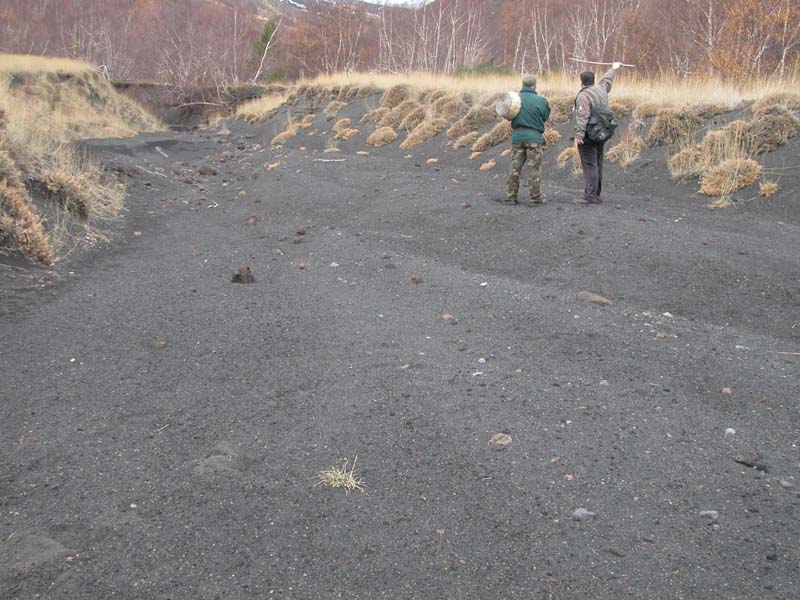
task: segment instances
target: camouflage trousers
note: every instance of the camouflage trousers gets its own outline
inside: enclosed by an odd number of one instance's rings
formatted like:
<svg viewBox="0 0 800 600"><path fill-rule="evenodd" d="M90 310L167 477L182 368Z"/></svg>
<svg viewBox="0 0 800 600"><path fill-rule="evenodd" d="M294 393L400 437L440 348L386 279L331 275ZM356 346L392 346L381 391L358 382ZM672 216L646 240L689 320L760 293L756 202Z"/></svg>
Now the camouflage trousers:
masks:
<svg viewBox="0 0 800 600"><path fill-rule="evenodd" d="M541 200L541 194L540 186L543 150L543 145L533 142L512 143L511 167L508 182L508 200L517 200L523 167L528 160L529 164L529 191L531 200Z"/></svg>

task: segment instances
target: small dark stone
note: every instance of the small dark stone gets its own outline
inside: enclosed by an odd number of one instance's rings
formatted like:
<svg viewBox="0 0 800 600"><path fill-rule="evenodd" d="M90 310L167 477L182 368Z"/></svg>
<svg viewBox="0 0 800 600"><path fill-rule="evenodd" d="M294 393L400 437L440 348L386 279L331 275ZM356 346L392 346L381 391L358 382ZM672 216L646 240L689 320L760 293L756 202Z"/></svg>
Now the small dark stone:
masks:
<svg viewBox="0 0 800 600"><path fill-rule="evenodd" d="M622 549L614 547L611 547L606 549L607 552L615 556L620 557L624 557L627 555L626 554Z"/></svg>
<svg viewBox="0 0 800 600"><path fill-rule="evenodd" d="M775 553L766 555L766 559L769 561L776 561L777 559L777 554L773 554Z"/></svg>
<svg viewBox="0 0 800 600"><path fill-rule="evenodd" d="M199 175L210 176L216 176L218 173L217 169L213 167L209 166L202 166L198 171Z"/></svg>
<svg viewBox="0 0 800 600"><path fill-rule="evenodd" d="M246 284L250 284L255 282L255 278L252 274L250 267L246 265L241 265L238 272L234 274L231 280L232 283Z"/></svg>

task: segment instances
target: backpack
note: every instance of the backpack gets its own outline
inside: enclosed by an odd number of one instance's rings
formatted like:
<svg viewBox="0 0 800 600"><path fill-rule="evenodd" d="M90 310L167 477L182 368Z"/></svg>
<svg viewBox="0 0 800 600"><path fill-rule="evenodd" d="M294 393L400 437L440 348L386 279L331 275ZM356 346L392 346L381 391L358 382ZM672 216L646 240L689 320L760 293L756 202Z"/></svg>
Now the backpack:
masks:
<svg viewBox="0 0 800 600"><path fill-rule="evenodd" d="M592 104L590 116L587 126L585 136L589 141L597 143L605 143L612 137L619 123L612 110L607 106L596 106Z"/></svg>

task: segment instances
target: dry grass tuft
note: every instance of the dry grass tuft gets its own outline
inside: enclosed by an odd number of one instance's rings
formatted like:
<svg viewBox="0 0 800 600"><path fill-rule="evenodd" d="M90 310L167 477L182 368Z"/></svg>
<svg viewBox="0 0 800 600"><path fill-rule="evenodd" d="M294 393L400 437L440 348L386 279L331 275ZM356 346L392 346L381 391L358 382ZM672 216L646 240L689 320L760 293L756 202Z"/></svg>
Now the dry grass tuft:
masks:
<svg viewBox="0 0 800 600"><path fill-rule="evenodd" d="M727 196L734 192L754 184L762 174L762 165L751 159L730 159L716 166L709 168L703 173L700 190L702 194L709 196Z"/></svg>
<svg viewBox="0 0 800 600"><path fill-rule="evenodd" d="M347 106L347 103L342 101L334 100L329 103L324 110L323 113L327 118L333 118L339 111Z"/></svg>
<svg viewBox="0 0 800 600"><path fill-rule="evenodd" d="M754 114L764 109L774 107L780 107L789 110L800 110L800 94L793 92L777 92L769 94L758 100L752 105L751 109Z"/></svg>
<svg viewBox="0 0 800 600"><path fill-rule="evenodd" d="M513 131L510 121L502 120L495 125L489 132L479 137L472 147L473 152L481 152L487 149L498 145L510 139L512 135Z"/></svg>
<svg viewBox="0 0 800 600"><path fill-rule="evenodd" d="M386 89L380 101L380 106L392 109L411 97L411 90L409 86L400 84L402 85L395 85Z"/></svg>
<svg viewBox="0 0 800 600"><path fill-rule="evenodd" d="M779 184L775 181L768 181L766 180L759 183L759 195L762 197L770 197L774 195L778 192L780 188Z"/></svg>
<svg viewBox="0 0 800 600"><path fill-rule="evenodd" d="M496 160L492 159L484 163L480 166L480 170L483 171L489 170L495 167L497 163L496 164Z"/></svg>
<svg viewBox="0 0 800 600"><path fill-rule="evenodd" d="M632 114L635 119L643 119L655 117L660 112L663 107L662 103L655 101L644 101L637 104Z"/></svg>
<svg viewBox="0 0 800 600"><path fill-rule="evenodd" d="M654 145L672 145L684 142L697 130L703 125L702 119L695 110L685 109L663 109L657 114L654 122L647 135L647 143Z"/></svg>
<svg viewBox="0 0 800 600"><path fill-rule="evenodd" d="M480 152L472 152L470 155L469 159L471 160L475 160L476 158L480 157L482 153Z"/></svg>
<svg viewBox="0 0 800 600"><path fill-rule="evenodd" d="M618 144L609 149L607 154L607 158L610 162L619 164L624 167L628 167L638 159L642 151L646 146L645 140L638 135L625 135Z"/></svg>
<svg viewBox="0 0 800 600"><path fill-rule="evenodd" d="M449 96L451 94L447 90L441 89L434 89L424 92L421 96L421 101L429 104L433 104L442 98Z"/></svg>
<svg viewBox="0 0 800 600"><path fill-rule="evenodd" d="M690 146L683 149L671 157L668 162L668 165L673 178L677 180L687 180L692 179L701 175L703 171L707 155L702 152L697 146Z"/></svg>
<svg viewBox="0 0 800 600"><path fill-rule="evenodd" d="M315 114L312 113L305 116L301 122L300 127L304 129L308 129L313 126L313 124L316 118Z"/></svg>
<svg viewBox="0 0 800 600"><path fill-rule="evenodd" d="M418 103L412 100L405 100L390 110L387 114L383 116L379 123L380 126L385 126L395 128L400 127L403 121L411 112L420 107Z"/></svg>
<svg viewBox="0 0 800 600"><path fill-rule="evenodd" d="M360 124L366 124L370 122L380 122L383 117L390 112L391 109L385 107L381 107L367 112L359 121Z"/></svg>
<svg viewBox="0 0 800 600"><path fill-rule="evenodd" d="M286 128L280 133L273 138L271 142L272 146L276 146L281 145L294 138L298 134L299 128L294 122L290 114L287 118Z"/></svg>
<svg viewBox="0 0 800 600"><path fill-rule="evenodd" d="M545 129L543 134L544 140L544 144L543 146L544 150L550 149L557 144L562 138L561 134L557 130L553 129Z"/></svg>
<svg viewBox="0 0 800 600"><path fill-rule="evenodd" d="M463 135L453 142L452 147L455 149L459 149L464 147L471 146L476 142L480 135L477 131L473 131L467 133Z"/></svg>
<svg viewBox="0 0 800 600"><path fill-rule="evenodd" d="M321 485L337 489L344 489L348 495L354 490L359 490L364 493L364 481L355 475L355 469L357 460L357 456L353 461L352 466L348 469L349 460L344 460L341 467L335 466L330 469L320 472L317 476L318 482L314 485Z"/></svg>
<svg viewBox="0 0 800 600"><path fill-rule="evenodd" d="M332 127L332 131L336 133L350 126L352 122L350 118L342 118L337 121Z"/></svg>
<svg viewBox="0 0 800 600"><path fill-rule="evenodd" d="M556 159L556 164L558 168L563 170L571 161L573 176L579 176L582 172L580 157L578 151L574 146L570 146L561 152Z"/></svg>
<svg viewBox="0 0 800 600"><path fill-rule="evenodd" d="M357 129L351 128L344 128L337 131L334 136L334 140L349 140L357 136L361 132Z"/></svg>
<svg viewBox="0 0 800 600"><path fill-rule="evenodd" d="M464 102L457 98L446 96L433 103L432 108L433 114L440 118L450 121L457 116L462 115L468 111L468 107Z"/></svg>
<svg viewBox="0 0 800 600"><path fill-rule="evenodd" d="M283 94L267 95L242 104L238 106L235 114L236 118L252 123L261 122L268 120L275 116L280 109L287 103L289 99L288 94Z"/></svg>
<svg viewBox="0 0 800 600"><path fill-rule="evenodd" d="M755 113L747 132L753 153L769 152L783 145L800 130L800 119L784 106L769 106L760 109Z"/></svg>
<svg viewBox="0 0 800 600"><path fill-rule="evenodd" d="M484 126L496 120L496 115L495 111L492 107L482 106L474 106L460 119L449 128L447 132L447 138L459 138Z"/></svg>
<svg viewBox="0 0 800 600"><path fill-rule="evenodd" d="M406 115L402 122L400 124L400 128L408 132L410 132L426 119L427 115L426 107L419 106L418 107Z"/></svg>
<svg viewBox="0 0 800 600"><path fill-rule="evenodd" d="M711 209L718 209L729 208L734 205L730 198L725 197L714 200L707 205Z"/></svg>
<svg viewBox="0 0 800 600"><path fill-rule="evenodd" d="M448 124L445 119L437 118L432 118L424 121L417 126L400 145L400 149L409 149L419 145L435 137L446 129Z"/></svg>
<svg viewBox="0 0 800 600"><path fill-rule="evenodd" d="M634 111L636 104L633 99L625 97L614 97L613 94L609 101L609 106L617 117L630 116Z"/></svg>
<svg viewBox="0 0 800 600"><path fill-rule="evenodd" d="M511 155L512 153L512 149L509 148L502 151L500 155L501 157L505 158Z"/></svg>
<svg viewBox="0 0 800 600"><path fill-rule="evenodd" d="M570 120L575 102L575 94L559 97L549 100L551 111L549 122L553 126L565 123Z"/></svg>
<svg viewBox="0 0 800 600"><path fill-rule="evenodd" d="M394 129L389 127L380 127L373 132L367 139L367 144L376 147L380 147L391 143L397 139L398 135Z"/></svg>

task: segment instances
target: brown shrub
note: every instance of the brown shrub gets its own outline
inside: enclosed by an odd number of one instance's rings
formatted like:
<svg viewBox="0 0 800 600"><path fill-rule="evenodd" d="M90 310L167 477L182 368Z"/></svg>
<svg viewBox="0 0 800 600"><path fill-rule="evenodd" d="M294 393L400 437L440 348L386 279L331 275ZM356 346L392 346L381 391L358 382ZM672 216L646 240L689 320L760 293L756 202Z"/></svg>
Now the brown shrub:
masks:
<svg viewBox="0 0 800 600"><path fill-rule="evenodd" d="M90 218L91 200L88 196L85 182L77 177L59 169L44 169L40 175L40 182L48 199L52 200L82 220L86 221Z"/></svg>
<svg viewBox="0 0 800 600"><path fill-rule="evenodd" d="M360 124L365 124L371 122L379 122L383 117L389 113L391 109L384 107L379 108L375 109L368 112L359 120Z"/></svg>
<svg viewBox="0 0 800 600"><path fill-rule="evenodd" d="M465 134L458 138L452 145L454 149L459 149L464 147L471 146L476 142L479 137L479 133L477 131L473 131Z"/></svg>
<svg viewBox="0 0 800 600"><path fill-rule="evenodd" d="M459 115L463 115L469 108L460 99L447 96L445 96L433 103L433 112L438 117L449 121Z"/></svg>
<svg viewBox="0 0 800 600"><path fill-rule="evenodd" d="M399 85L386 89L381 99L380 106L389 108L390 109L394 108L404 101L409 99L411 94L409 87L402 85Z"/></svg>
<svg viewBox="0 0 800 600"><path fill-rule="evenodd" d="M397 139L398 135L395 130L389 127L380 127L373 132L367 139L367 144L376 147L380 147L391 143Z"/></svg>
<svg viewBox="0 0 800 600"><path fill-rule="evenodd" d="M510 121L502 120L495 125L489 132L479 137L472 147L473 152L481 152L487 149L498 145L510 139L513 131Z"/></svg>
<svg viewBox="0 0 800 600"><path fill-rule="evenodd" d="M427 113L425 107L419 105L418 107L406 115L402 122L400 124L400 128L408 132L409 132L415 128L426 119Z"/></svg>
<svg viewBox="0 0 800 600"><path fill-rule="evenodd" d="M393 108L386 114L382 118L379 123L380 126L385 126L395 128L399 127L407 115L409 114L419 107L418 103L412 100L405 100Z"/></svg>
<svg viewBox="0 0 800 600"><path fill-rule="evenodd" d="M336 133L350 126L352 122L350 118L342 118L335 123L332 128L332 131Z"/></svg>
<svg viewBox="0 0 800 600"><path fill-rule="evenodd" d="M289 128L278 134L272 139L271 144L274 146L281 145L297 136L297 128Z"/></svg>
<svg viewBox="0 0 800 600"><path fill-rule="evenodd" d="M460 138L469 133L482 127L487 124L496 120L496 115L495 111L492 107L484 106L475 106L467 112L467 114L457 121L447 130L447 138Z"/></svg>
<svg viewBox="0 0 800 600"><path fill-rule="evenodd" d="M400 144L400 148L405 149L409 149L418 145L436 136L447 128L447 121L440 118L434 118L432 119L427 119L418 125L415 129L411 131L407 138Z"/></svg>
<svg viewBox="0 0 800 600"><path fill-rule="evenodd" d="M639 157L646 144L639 135L624 137L618 144L609 149L607 154L607 158L610 162L619 164L624 167L631 166Z"/></svg>
<svg viewBox="0 0 800 600"><path fill-rule="evenodd" d="M726 196L736 191L754 184L760 176L763 169L761 165L752 159L729 159L704 171L701 180L700 193L709 196Z"/></svg>
<svg viewBox="0 0 800 600"><path fill-rule="evenodd" d="M800 94L789 92L776 92L768 95L755 102L752 106L751 109L754 114L764 109L774 107L781 107L790 110L800 110Z"/></svg>
<svg viewBox="0 0 800 600"><path fill-rule="evenodd" d="M347 106L347 103L341 101L335 100L330 102L324 110L323 113L326 117L331 118L335 116L341 109Z"/></svg>
<svg viewBox="0 0 800 600"><path fill-rule="evenodd" d="M432 105L442 98L448 97L450 93L445 90L441 89L436 90L430 90L424 93L422 97L422 101Z"/></svg>
<svg viewBox="0 0 800 600"><path fill-rule="evenodd" d="M686 110L662 109L657 115L647 135L647 143L654 145L672 145L680 143L688 139L692 133L702 126L702 118L691 109Z"/></svg>
<svg viewBox="0 0 800 600"><path fill-rule="evenodd" d="M359 98L366 98L378 95L382 93L382 89L374 84L369 84L359 88L356 97Z"/></svg>
<svg viewBox="0 0 800 600"><path fill-rule="evenodd" d="M313 126L314 121L316 117L316 115L312 113L307 115L306 115L303 119L300 126L304 129L307 129Z"/></svg>

